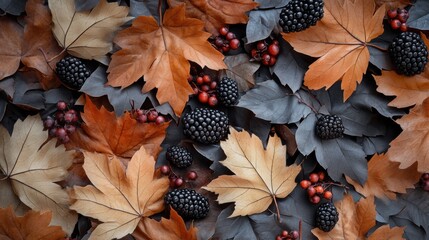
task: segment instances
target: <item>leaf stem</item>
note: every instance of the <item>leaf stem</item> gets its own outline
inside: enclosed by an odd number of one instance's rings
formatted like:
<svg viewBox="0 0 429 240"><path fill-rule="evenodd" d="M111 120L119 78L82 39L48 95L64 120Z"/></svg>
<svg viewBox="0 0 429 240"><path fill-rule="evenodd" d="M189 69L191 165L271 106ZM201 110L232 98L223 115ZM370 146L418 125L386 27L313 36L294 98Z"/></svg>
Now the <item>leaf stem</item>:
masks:
<svg viewBox="0 0 429 240"><path fill-rule="evenodd" d="M302 219L300 219L299 222L299 231L298 229L299 233L299 240L302 240Z"/></svg>
<svg viewBox="0 0 429 240"><path fill-rule="evenodd" d="M375 48L381 51L386 52L389 50L384 48L383 48L374 44L368 43L366 43L367 46Z"/></svg>
<svg viewBox="0 0 429 240"><path fill-rule="evenodd" d="M296 97L297 97L299 103L301 103L305 105L311 109L315 114L316 114L320 113L311 105L305 102L301 97L296 94L292 94Z"/></svg>
<svg viewBox="0 0 429 240"><path fill-rule="evenodd" d="M272 195L272 199L273 198L276 209L277 221L280 223L281 222L280 213L279 207L277 202L276 197L275 195Z"/></svg>

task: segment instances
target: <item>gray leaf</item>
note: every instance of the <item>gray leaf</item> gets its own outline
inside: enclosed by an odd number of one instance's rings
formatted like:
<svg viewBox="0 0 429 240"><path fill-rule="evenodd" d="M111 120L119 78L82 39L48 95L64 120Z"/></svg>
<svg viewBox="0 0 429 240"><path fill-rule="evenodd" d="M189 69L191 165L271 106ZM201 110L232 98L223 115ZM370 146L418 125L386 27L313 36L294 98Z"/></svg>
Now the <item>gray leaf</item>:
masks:
<svg viewBox="0 0 429 240"><path fill-rule="evenodd" d="M271 33L276 26L279 20L279 15L282 9L272 9L274 10L256 11L251 11L249 15L249 20L246 29L246 35L248 43L250 43L265 39L270 36Z"/></svg>
<svg viewBox="0 0 429 240"><path fill-rule="evenodd" d="M81 11L88 11L92 9L98 4L99 0L75 0L75 5L76 11L80 12Z"/></svg>
<svg viewBox="0 0 429 240"><path fill-rule="evenodd" d="M249 218L244 216L240 217L228 218L232 213L234 209L234 205L230 205L220 213L217 219L215 232L212 238L218 238L223 240L226 239L243 240L241 239L252 240L256 240L258 239L255 234L250 223Z"/></svg>
<svg viewBox="0 0 429 240"><path fill-rule="evenodd" d="M130 0L130 15L135 17L142 16L153 16L158 22L159 18L158 9L157 10L158 5L158 1L137 0ZM164 6L165 8L165 3Z"/></svg>
<svg viewBox="0 0 429 240"><path fill-rule="evenodd" d="M0 0L0 9L7 13L17 16L21 14L21 13L25 11L26 0Z"/></svg>
<svg viewBox="0 0 429 240"><path fill-rule="evenodd" d="M37 110L44 109L45 105L44 103L45 101L43 94L43 90L38 80L35 76L18 72L15 76L14 86L15 90L13 99L13 103L17 105L23 105Z"/></svg>
<svg viewBox="0 0 429 240"><path fill-rule="evenodd" d="M429 30L429 1L419 0L410 8L409 13L409 17L407 21L407 26L413 28L415 28L421 30Z"/></svg>

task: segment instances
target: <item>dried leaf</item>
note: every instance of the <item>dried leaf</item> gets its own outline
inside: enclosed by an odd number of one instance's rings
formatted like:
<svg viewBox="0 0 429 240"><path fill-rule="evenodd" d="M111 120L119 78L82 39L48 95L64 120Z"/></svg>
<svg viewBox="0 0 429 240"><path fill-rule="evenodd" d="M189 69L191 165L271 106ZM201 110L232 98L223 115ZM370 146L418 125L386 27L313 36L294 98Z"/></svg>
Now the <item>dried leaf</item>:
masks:
<svg viewBox="0 0 429 240"><path fill-rule="evenodd" d="M249 215L262 212L266 210L275 198L285 198L296 186L295 178L301 170L301 166L293 165L286 167L286 146L281 145L281 140L276 136L270 137L265 151L259 138L246 132L237 132L234 128L230 128L230 134L227 141L221 142L221 146L227 156L226 160L222 161L221 163L235 173L233 176L223 175L210 182L204 189L214 192L219 195L217 201L222 204L228 202L235 202L235 209L230 217Z"/></svg>
<svg viewBox="0 0 429 240"><path fill-rule="evenodd" d="M2 43L0 49L0 80L11 75L16 72L19 66L21 58L21 48L23 36L23 30L21 26L17 22L12 19L8 17L0 17L0 39Z"/></svg>
<svg viewBox="0 0 429 240"><path fill-rule="evenodd" d="M114 32L124 23L131 19L126 17L128 13L128 7L123 6L119 6L117 2L109 3L105 0L100 0L96 6L90 11L77 12L75 8L75 0L65 0L61 1L53 0L49 0L49 7L52 13L52 19L54 26L52 30L60 46L64 48L71 54L77 57L88 59L95 59L102 62L106 62L104 55L112 50L112 41Z"/></svg>
<svg viewBox="0 0 429 240"><path fill-rule="evenodd" d="M16 216L12 208L8 207L9 208L0 208L0 239L23 240L27 239L50 240L62 240L67 234L58 226L49 226L51 221L52 215L51 211L42 212L28 211L24 216L20 217Z"/></svg>
<svg viewBox="0 0 429 240"><path fill-rule="evenodd" d="M255 80L253 76L255 72L260 68L260 64L248 61L251 60L247 54L243 53L244 54L239 54L226 57L224 61L228 68L225 70L226 76L231 78L235 80L238 85L239 91L247 91L252 88L255 84Z"/></svg>
<svg viewBox="0 0 429 240"><path fill-rule="evenodd" d="M390 228L389 225L382 225L384 226L380 227L373 233L369 236L368 240L401 240L405 239L401 236L404 234L404 227L396 227Z"/></svg>
<svg viewBox="0 0 429 240"><path fill-rule="evenodd" d="M348 99L356 88L357 84L361 82L363 74L366 72L370 56L368 48L368 43L373 39L383 33L383 27L382 22L385 12L383 7L379 8L374 14L376 4L372 1L360 0L325 0L324 17L318 22L316 26L302 32L287 34L283 34L283 38L291 44L296 51L315 57L320 57L317 61L310 65L304 77L304 84L311 89L320 89L324 87L329 88L338 80L342 79L341 87L344 91L344 100ZM358 22L356 19L362 19Z"/></svg>
<svg viewBox="0 0 429 240"><path fill-rule="evenodd" d="M187 229L184 221L172 207L170 210L170 219L161 218L161 221L159 222L149 218L143 218L140 222L137 228L132 235L137 239L146 239L169 240L176 239L197 240L197 228L193 227L193 224L191 224L190 229Z"/></svg>
<svg viewBox="0 0 429 240"><path fill-rule="evenodd" d="M219 29L227 24L242 24L247 23L248 19L247 12L255 8L259 4L251 0L182 0L168 0L168 2L171 7L175 7L179 6L184 3L186 4L186 15L193 18L197 18L201 20L205 23L205 29L209 32L214 35L219 35Z"/></svg>
<svg viewBox="0 0 429 240"><path fill-rule="evenodd" d="M405 7L410 4L411 4L411 1L409 0L375 0L377 6L382 6L384 4L386 5L386 9L404 8Z"/></svg>
<svg viewBox="0 0 429 240"><path fill-rule="evenodd" d="M68 205L69 201L67 193L56 183L64 179L67 173L67 168L72 164L73 154L71 151L66 152L63 146L55 147L55 140L48 141L39 151L39 147L45 142L47 132L43 132L43 124L38 115L27 118L23 121L18 120L14 127L15 128L11 137L5 128L0 128L0 147L0 177L1 181L9 181L14 192L24 204L34 210L52 210L53 219L51 224L61 226L70 235L77 220L77 215L69 211ZM0 206L4 207L5 202L1 201ZM12 198L15 196L8 196Z"/></svg>
<svg viewBox="0 0 429 240"><path fill-rule="evenodd" d="M330 232L325 232L317 228L312 229L312 233L320 240L348 240L365 239L367 233L376 223L375 219L376 213L374 201L374 197L362 198L359 202L355 204L351 195L346 195L343 200L335 203L335 205L339 213L339 219L334 228ZM388 231L383 228L376 236L384 236L379 234L386 233L390 238L371 238L369 239L386 240L394 239L398 239L402 240L403 228L393 229L393 232L388 234L384 231Z"/></svg>
<svg viewBox="0 0 429 240"><path fill-rule="evenodd" d="M396 121L401 127L403 131L399 136L390 143L390 147L387 153L387 158L391 161L398 162L400 163L399 168L404 169L408 168L416 162L419 164L417 170L420 172L429 172L429 101L429 97L420 105L418 105L411 109L409 114Z"/></svg>
<svg viewBox="0 0 429 240"><path fill-rule="evenodd" d="M67 145L68 148L79 148L89 151L109 154L113 154L118 156L130 158L143 144L148 153L154 156L158 154L160 150L160 145L164 138L166 133L166 129L169 123L158 124L154 123L140 123L131 116L130 112L126 112L123 116L117 118L114 112L110 112L103 107L99 109L87 96L83 114L82 112L81 116L84 122L80 129L70 136L70 141Z"/></svg>
<svg viewBox="0 0 429 240"><path fill-rule="evenodd" d="M94 186L75 187L70 191L70 197L75 201L70 208L86 216L98 219L103 223L98 225L91 235L89 239L109 239L120 238L134 231L142 217L148 217L163 210L164 205L163 196L168 191L169 181L167 177L158 178L154 176L155 159L147 153L144 147L143 147L134 154L125 171L121 162L116 156L110 157L108 155L84 151L85 161L83 167L88 177Z"/></svg>
<svg viewBox="0 0 429 240"><path fill-rule="evenodd" d="M162 24L159 26L153 17L141 16L135 19L132 26L120 32L114 41L123 49L113 54L108 70L108 84L117 87L127 87L144 75L145 83L142 91L147 92L155 88L158 88L157 97L160 104L167 102L171 105L177 115L181 114L190 94L194 93L187 80L189 74L190 68L189 60L197 63L202 67L206 66L211 69L217 70L227 68L223 62L223 55L212 47L207 40L211 34L202 31L204 23L197 19L185 17L185 7L182 5L178 7L167 9L163 18Z"/></svg>
<svg viewBox="0 0 429 240"><path fill-rule="evenodd" d="M353 185L357 191L367 197L373 195L379 198L388 198L392 200L396 198L396 193L406 193L406 188L414 188L414 184L417 183L420 178L421 174L417 172L417 164L414 164L410 167L406 169L399 169L399 163L389 161L386 157L386 155L381 155L375 154L368 163L368 179L363 186L346 176L347 181Z"/></svg>

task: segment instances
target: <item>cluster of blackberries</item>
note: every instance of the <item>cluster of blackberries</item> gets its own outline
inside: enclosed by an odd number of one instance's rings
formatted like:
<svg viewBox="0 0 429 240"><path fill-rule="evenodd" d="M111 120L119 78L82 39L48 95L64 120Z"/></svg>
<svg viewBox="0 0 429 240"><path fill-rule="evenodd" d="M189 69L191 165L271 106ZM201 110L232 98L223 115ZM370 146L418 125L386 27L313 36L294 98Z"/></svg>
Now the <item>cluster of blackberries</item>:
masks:
<svg viewBox="0 0 429 240"><path fill-rule="evenodd" d="M343 136L343 133L345 129L343 125L342 120L339 116L335 115L330 115L320 114L316 123L316 135L320 138L325 140L338 138Z"/></svg>
<svg viewBox="0 0 429 240"><path fill-rule="evenodd" d="M215 48L222 53L226 53L230 51L231 50L235 50L239 48L240 46L240 40L235 37L237 36L226 27L223 27L219 29L219 36L209 38L209 40L213 47Z"/></svg>
<svg viewBox="0 0 429 240"><path fill-rule="evenodd" d="M258 41L251 51L251 57L252 55L251 61L255 61L260 62L264 65L267 66L274 66L277 60L277 57L280 51L279 44L278 40L273 40L269 45L268 41L270 40L260 40L262 41Z"/></svg>
<svg viewBox="0 0 429 240"><path fill-rule="evenodd" d="M420 183L421 187L426 191L429 192L429 173L426 173L422 174L422 175L420 179Z"/></svg>
<svg viewBox="0 0 429 240"><path fill-rule="evenodd" d="M306 29L312 26L316 25L317 21L323 17L324 12L323 8L324 4L323 0L291 0L284 9L283 8L280 14L280 18L279 23L285 33L292 32L298 32Z"/></svg>
<svg viewBox="0 0 429 240"><path fill-rule="evenodd" d="M287 230L283 230L280 234L276 236L276 240L298 240L299 238L299 232L295 230L293 231L288 232Z"/></svg>
<svg viewBox="0 0 429 240"><path fill-rule="evenodd" d="M166 121L166 117L161 115L155 110L153 109L149 110L137 109L133 109L131 112L132 115L139 123L154 122L157 124L161 124L165 122Z"/></svg>
<svg viewBox="0 0 429 240"><path fill-rule="evenodd" d="M57 137L61 143L65 143L70 142L69 135L74 133L76 130L76 128L80 126L80 121L78 112L76 110L69 108L66 102L60 100L57 104L57 110L54 115L54 117L48 116L43 122L44 126L44 130L48 130L49 136L52 137Z"/></svg>
<svg viewBox="0 0 429 240"><path fill-rule="evenodd" d="M56 72L59 78L64 85L69 88L73 89L78 90L82 87L86 80L90 75L91 73L82 61L72 56L68 56L56 63Z"/></svg>
<svg viewBox="0 0 429 240"><path fill-rule="evenodd" d="M207 144L217 143L226 137L228 133L229 122L226 114L218 110L205 108L198 108L188 113L183 117L184 127L184 134L194 140L200 143Z"/></svg>
<svg viewBox="0 0 429 240"><path fill-rule="evenodd" d="M316 204L317 204L321 201L321 197L322 197L328 200L331 200L333 195L331 191L328 190L328 186L329 187L331 183L327 182L324 182L325 177L325 173L321 171L317 173L313 173L309 175L309 180L303 180L300 182L300 186L307 191L308 196L311 203Z"/></svg>
<svg viewBox="0 0 429 240"><path fill-rule="evenodd" d="M399 29L400 31L405 32L407 31L407 26L406 21L408 20L409 16L408 11L405 9L398 8L396 9L391 9L387 11L387 15L389 20L390 26L391 24L392 29L397 30Z"/></svg>

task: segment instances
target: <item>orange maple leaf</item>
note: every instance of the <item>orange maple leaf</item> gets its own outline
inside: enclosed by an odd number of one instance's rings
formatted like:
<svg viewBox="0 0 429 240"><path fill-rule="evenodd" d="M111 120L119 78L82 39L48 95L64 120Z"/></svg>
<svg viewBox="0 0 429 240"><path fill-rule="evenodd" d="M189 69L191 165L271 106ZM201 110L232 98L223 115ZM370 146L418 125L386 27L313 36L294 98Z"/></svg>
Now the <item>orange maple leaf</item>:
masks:
<svg viewBox="0 0 429 240"><path fill-rule="evenodd" d="M316 25L302 32L283 34L283 38L291 44L296 51L315 57L319 57L319 59L309 66L304 78L304 84L311 89L320 89L324 87L329 88L338 80L342 79L341 87L344 91L344 100L348 99L352 94L356 88L357 84L362 81L362 77L368 66L370 56L368 48L368 42L383 33L383 28L382 23L385 12L384 7L380 7L374 14L375 6L374 1L358 0L325 0L324 17Z"/></svg>
<svg viewBox="0 0 429 240"><path fill-rule="evenodd" d="M388 149L387 156L389 160L400 163L399 168L403 169L408 168L414 163L418 161L418 172L429 172L429 97L420 105L418 105L411 109L409 114L396 121L401 127L403 131L399 136L390 143L390 148Z"/></svg>
<svg viewBox="0 0 429 240"><path fill-rule="evenodd" d="M414 164L410 167L406 169L399 169L399 163L389 161L385 155L381 155L375 154L368 163L368 178L363 187L357 182L346 176L347 181L353 185L357 191L365 196L373 195L379 198L383 198L396 199L396 193L406 193L406 188L414 188L414 184L417 183L421 175L417 170L417 164Z"/></svg>
<svg viewBox="0 0 429 240"><path fill-rule="evenodd" d="M79 148L89 151L93 151L101 153L113 154L118 156L130 158L143 144L150 155L156 156L160 150L160 143L164 140L168 123L159 124L151 123L138 123L128 111L122 116L117 118L114 112L110 112L103 107L99 109L87 96L84 111L81 115L84 123L80 129L70 136L70 141L67 145L67 148Z"/></svg>
<svg viewBox="0 0 429 240"><path fill-rule="evenodd" d="M156 88L158 88L157 99L161 104L168 101L177 115L181 114L189 96L193 91L187 80L189 75L190 67L188 60L198 63L202 67L206 66L215 70L226 68L223 62L223 55L212 47L207 40L210 34L203 31L204 22L198 19L186 17L184 4L174 8L167 9L160 26L153 17L143 16L137 17L133 22L132 26L120 32L116 37L115 41L122 49L113 54L111 62L108 69L108 84L117 87L127 87L144 75L145 84L143 88L144 93Z"/></svg>
<svg viewBox="0 0 429 240"><path fill-rule="evenodd" d="M376 225L376 211L374 201L374 197L370 196L366 198L362 198L359 202L355 204L351 195L346 195L343 200L336 202L335 205L339 213L339 220L333 229L329 232L325 232L317 228L312 229L312 233L320 240L336 239L347 240L365 239L368 231ZM390 229L388 225L384 225L375 231L368 239L387 240L403 240L402 236L404 232L404 228L400 227L395 227ZM375 234L375 237L371 236Z"/></svg>
<svg viewBox="0 0 429 240"><path fill-rule="evenodd" d="M170 219L161 218L161 221L159 222L149 218L142 218L142 219L135 230L132 235L137 239L148 239L167 240L176 239L197 240L197 228L193 227L192 222L189 230L188 230L184 221L176 211L172 208L170 208Z"/></svg>
<svg viewBox="0 0 429 240"><path fill-rule="evenodd" d="M59 226L49 226L51 222L52 215L53 214L49 211L38 212L30 210L23 216L16 216L11 206L7 208L0 208L0 239L25 240L23 239L54 240L60 240L65 238L66 234Z"/></svg>
<svg viewBox="0 0 429 240"><path fill-rule="evenodd" d="M190 17L198 18L205 22L205 29L209 32L214 35L219 35L219 29L227 24L242 24L247 23L248 19L247 12L255 8L259 4L251 0L168 0L169 6L175 7L183 3L186 3L186 15Z"/></svg>

